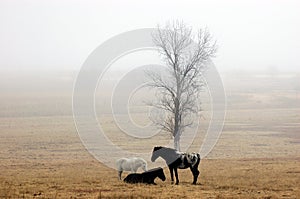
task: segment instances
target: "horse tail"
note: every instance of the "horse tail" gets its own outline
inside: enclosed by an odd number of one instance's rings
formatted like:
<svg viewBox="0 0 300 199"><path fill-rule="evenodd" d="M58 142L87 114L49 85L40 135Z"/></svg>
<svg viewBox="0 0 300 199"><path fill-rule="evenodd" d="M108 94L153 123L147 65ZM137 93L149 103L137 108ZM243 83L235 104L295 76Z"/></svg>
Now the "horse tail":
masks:
<svg viewBox="0 0 300 199"><path fill-rule="evenodd" d="M199 165L201 158L199 153L197 153L197 159L198 157L197 164L198 165Z"/></svg>

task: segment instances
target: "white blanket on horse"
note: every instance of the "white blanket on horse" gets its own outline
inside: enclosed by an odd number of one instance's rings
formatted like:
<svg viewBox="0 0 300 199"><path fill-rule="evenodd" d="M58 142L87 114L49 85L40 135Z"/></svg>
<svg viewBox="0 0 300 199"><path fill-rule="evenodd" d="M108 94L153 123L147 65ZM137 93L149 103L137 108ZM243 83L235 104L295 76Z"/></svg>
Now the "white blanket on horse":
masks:
<svg viewBox="0 0 300 199"><path fill-rule="evenodd" d="M186 166L185 161L193 167L194 167L194 166L197 162L198 158L197 153L193 152L191 153L179 153L180 155L181 163L178 168L182 168L182 169L187 167L187 164Z"/></svg>

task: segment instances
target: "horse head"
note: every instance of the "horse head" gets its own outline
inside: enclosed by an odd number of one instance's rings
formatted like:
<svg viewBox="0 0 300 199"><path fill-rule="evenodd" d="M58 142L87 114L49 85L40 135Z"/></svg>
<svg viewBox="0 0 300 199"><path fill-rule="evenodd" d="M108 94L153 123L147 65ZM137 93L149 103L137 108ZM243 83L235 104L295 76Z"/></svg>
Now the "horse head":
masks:
<svg viewBox="0 0 300 199"><path fill-rule="evenodd" d="M157 146L155 147L154 148L152 154L151 161L154 162L160 155L159 154L159 150L163 148L161 146Z"/></svg>

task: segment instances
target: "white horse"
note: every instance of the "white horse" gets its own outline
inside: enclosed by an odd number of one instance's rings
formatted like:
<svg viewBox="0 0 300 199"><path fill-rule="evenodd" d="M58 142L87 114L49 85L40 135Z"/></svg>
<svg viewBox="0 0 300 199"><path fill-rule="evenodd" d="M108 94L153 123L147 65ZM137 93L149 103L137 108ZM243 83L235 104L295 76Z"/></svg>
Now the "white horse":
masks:
<svg viewBox="0 0 300 199"><path fill-rule="evenodd" d="M119 180L121 180L121 175L123 171L131 171L132 173L136 173L139 167L140 169L140 167L145 171L147 171L147 163L144 159L135 157L131 158L123 158L119 159L116 161L116 165L117 167Z"/></svg>

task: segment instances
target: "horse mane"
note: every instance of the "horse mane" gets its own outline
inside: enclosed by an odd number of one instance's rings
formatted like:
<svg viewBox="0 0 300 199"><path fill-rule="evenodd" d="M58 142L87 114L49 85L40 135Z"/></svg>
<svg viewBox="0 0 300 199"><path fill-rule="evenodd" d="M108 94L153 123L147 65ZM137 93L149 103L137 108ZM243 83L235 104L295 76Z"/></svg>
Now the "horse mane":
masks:
<svg viewBox="0 0 300 199"><path fill-rule="evenodd" d="M154 147L153 151L164 150L170 152L168 151L176 152L178 151L172 148L165 147L161 146L157 146L155 147Z"/></svg>
<svg viewBox="0 0 300 199"><path fill-rule="evenodd" d="M155 146L153 149L153 151L155 151L159 150L163 148L162 146Z"/></svg>

